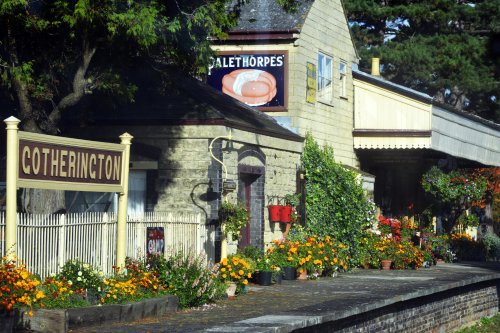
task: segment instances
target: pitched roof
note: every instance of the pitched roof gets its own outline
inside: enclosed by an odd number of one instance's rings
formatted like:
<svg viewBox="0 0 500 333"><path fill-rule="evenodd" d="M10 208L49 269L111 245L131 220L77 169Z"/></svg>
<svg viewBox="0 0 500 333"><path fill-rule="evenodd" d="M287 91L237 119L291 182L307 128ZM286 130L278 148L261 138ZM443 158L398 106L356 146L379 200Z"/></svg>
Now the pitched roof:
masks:
<svg viewBox="0 0 500 333"><path fill-rule="evenodd" d="M309 11L314 1L312 0L298 0L296 10L292 11L287 11L280 6L277 0L250 0L241 7L239 19L237 25L232 31L232 33L251 32L300 32ZM232 2L234 3L238 0Z"/></svg>
<svg viewBox="0 0 500 333"><path fill-rule="evenodd" d="M147 89L147 83L143 85L146 89L139 90L134 103L129 103L112 108L102 107L93 111L93 118L103 124L141 124L165 126L186 125L223 125L260 134L277 137L299 142L303 141L303 137L282 126L272 117L265 113L246 105L198 80L189 77L172 68L167 68L167 84L162 88L164 95L152 92L155 88Z"/></svg>

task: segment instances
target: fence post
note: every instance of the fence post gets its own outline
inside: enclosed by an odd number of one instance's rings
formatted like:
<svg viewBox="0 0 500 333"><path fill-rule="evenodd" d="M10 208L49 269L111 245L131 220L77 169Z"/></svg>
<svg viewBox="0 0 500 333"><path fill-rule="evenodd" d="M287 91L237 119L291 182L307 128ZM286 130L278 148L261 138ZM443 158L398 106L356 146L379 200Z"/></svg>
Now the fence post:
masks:
<svg viewBox="0 0 500 333"><path fill-rule="evenodd" d="M60 216L59 214L59 235L58 258L58 266L61 267L63 266L66 260L65 256L66 242L66 229L65 231L66 226L65 219L66 215L65 214L61 214Z"/></svg>
<svg viewBox="0 0 500 333"><path fill-rule="evenodd" d="M100 265L101 267L101 271L104 272L109 273L109 269L108 264L109 263L108 256L108 249L109 243L108 245L109 238L110 238L108 233L109 233L108 227L109 219L108 214L105 212L103 215L103 227L101 235L102 239L101 257L101 261Z"/></svg>

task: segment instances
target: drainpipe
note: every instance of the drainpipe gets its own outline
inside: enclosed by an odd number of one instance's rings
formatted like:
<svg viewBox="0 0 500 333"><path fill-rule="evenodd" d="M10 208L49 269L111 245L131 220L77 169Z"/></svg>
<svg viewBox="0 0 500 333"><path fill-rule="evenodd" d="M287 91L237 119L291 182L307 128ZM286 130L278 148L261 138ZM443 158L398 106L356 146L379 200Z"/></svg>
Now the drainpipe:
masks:
<svg viewBox="0 0 500 333"><path fill-rule="evenodd" d="M376 76L380 76L380 58L372 58L371 75Z"/></svg>

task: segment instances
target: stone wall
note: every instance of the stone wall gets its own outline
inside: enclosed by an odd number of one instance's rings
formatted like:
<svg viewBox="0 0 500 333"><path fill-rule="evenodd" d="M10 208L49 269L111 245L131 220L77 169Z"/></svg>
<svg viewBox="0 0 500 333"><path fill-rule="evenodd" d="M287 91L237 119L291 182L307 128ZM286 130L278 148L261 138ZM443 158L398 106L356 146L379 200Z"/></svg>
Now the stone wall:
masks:
<svg viewBox="0 0 500 333"><path fill-rule="evenodd" d="M315 0L308 14L298 39L294 42L285 42L264 44L246 43L212 46L217 51L258 51L271 50L288 51L288 112L268 112L282 123L290 124L291 128L303 136L309 131L321 145L328 144L334 148L336 161L354 167L358 167L359 163L354 151L352 133L353 125L353 82L351 66L358 63L357 55L352 42L342 5L340 0L329 1L325 0ZM318 52L325 53L333 59L333 98L330 104L316 100L315 104L306 102L307 62L318 65ZM339 70L339 64L341 60L347 63L346 92L345 96L340 96L341 84Z"/></svg>
<svg viewBox="0 0 500 333"><path fill-rule="evenodd" d="M371 311L339 320L330 321L322 324L304 328L294 332L331 332L346 333L355 332L359 333L370 332L377 332L381 333L390 332L421 333L444 333L451 332L467 324L478 320L484 317L492 316L498 313L500 300L499 293L500 281L492 280L476 284L456 288L434 294L397 303Z"/></svg>

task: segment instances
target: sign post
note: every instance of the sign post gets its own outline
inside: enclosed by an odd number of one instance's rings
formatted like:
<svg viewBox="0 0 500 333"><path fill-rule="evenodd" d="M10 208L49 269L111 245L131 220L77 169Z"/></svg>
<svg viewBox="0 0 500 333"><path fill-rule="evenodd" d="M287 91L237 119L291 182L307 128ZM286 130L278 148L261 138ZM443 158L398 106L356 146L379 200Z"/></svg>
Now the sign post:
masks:
<svg viewBox="0 0 500 333"><path fill-rule="evenodd" d="M123 188L119 196L118 205L117 228L116 251L116 266L119 268L123 268L125 265L126 249L126 226L127 212L128 190L128 180L129 160L131 140L133 137L129 133L125 133L120 136L121 144L125 146L124 156L123 161L123 173L127 175L123 178Z"/></svg>
<svg viewBox="0 0 500 333"><path fill-rule="evenodd" d="M119 192L116 254L117 258L116 267L123 267L125 263L127 206L128 190L128 178L131 141L133 137L127 133L121 134L121 144L116 144L60 137L34 133L18 131L19 120L13 116L3 121L7 124L7 130L6 217L6 251L15 256L16 251L16 222L17 200L16 192L18 187L57 190L64 190L98 192Z"/></svg>
<svg viewBox="0 0 500 333"><path fill-rule="evenodd" d="M6 222L5 245L5 252L7 256L12 257L16 256L17 230L17 221L16 217L17 209L17 171L18 161L17 157L18 147L18 126L20 120L12 116L5 120L7 132L7 154L6 177Z"/></svg>

